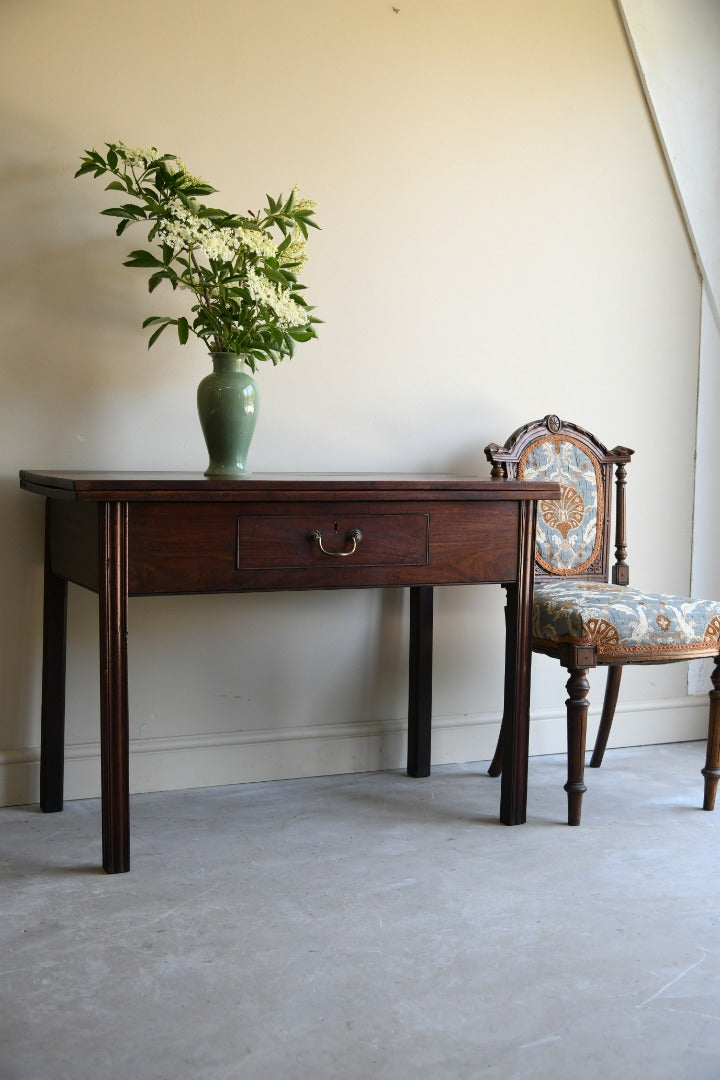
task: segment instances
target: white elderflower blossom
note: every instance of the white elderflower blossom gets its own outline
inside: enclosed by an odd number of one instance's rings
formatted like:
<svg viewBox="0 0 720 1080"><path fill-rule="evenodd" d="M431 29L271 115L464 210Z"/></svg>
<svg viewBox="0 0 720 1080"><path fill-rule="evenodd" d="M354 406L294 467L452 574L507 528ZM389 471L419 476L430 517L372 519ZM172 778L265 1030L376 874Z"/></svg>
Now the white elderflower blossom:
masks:
<svg viewBox="0 0 720 1080"><path fill-rule="evenodd" d="M175 220L169 219L161 224L158 229L158 236L161 241L168 244L174 248L199 249L211 260L232 261L237 254L238 244L233 230L229 228L216 228L211 224L189 214L184 220Z"/></svg>
<svg viewBox="0 0 720 1080"><path fill-rule="evenodd" d="M317 208L317 203L311 200L300 197L297 186L294 186L291 193L295 196L293 207L293 209L302 211L307 210L314 212Z"/></svg>
<svg viewBox="0 0 720 1080"><path fill-rule="evenodd" d="M280 253L281 263L283 266L291 268L295 271L301 270L304 266L308 258L306 242L303 236L299 232L295 232L290 243L284 251Z"/></svg>
<svg viewBox="0 0 720 1080"><path fill-rule="evenodd" d="M119 141L116 145L119 154L130 166L137 166L146 167L150 161L156 160L158 156L158 151L156 147L129 147Z"/></svg>
<svg viewBox="0 0 720 1080"><path fill-rule="evenodd" d="M158 238L174 248L201 249L209 259L232 261L237 253L239 245L234 230L230 228L218 228L210 221L199 217L178 197L167 202L168 217L161 222L158 228Z"/></svg>
<svg viewBox="0 0 720 1080"><path fill-rule="evenodd" d="M201 235L199 245L209 259L232 261L237 253L238 243L234 230L227 228L207 228Z"/></svg>
<svg viewBox="0 0 720 1080"><path fill-rule="evenodd" d="M202 222L191 215L184 219L176 219L170 218L162 222L158 228L157 235L161 243L165 243L174 248L193 248L202 246L203 238L203 229Z"/></svg>
<svg viewBox="0 0 720 1080"><path fill-rule="evenodd" d="M276 315L280 326L286 328L296 327L305 325L308 319L307 311L303 307L292 300L286 291L280 289L272 282L256 273L252 268L248 268L248 289L255 302L262 306L269 307Z"/></svg>
<svg viewBox="0 0 720 1080"><path fill-rule="evenodd" d="M203 179L190 172L186 165L179 157L175 156L174 160L178 171L183 173L187 180L194 184L201 184L205 185L207 182Z"/></svg>
<svg viewBox="0 0 720 1080"><path fill-rule="evenodd" d="M179 222L188 223L191 221L199 221L198 215L193 212L180 198L175 197L167 201L165 206L170 218L174 219Z"/></svg>
<svg viewBox="0 0 720 1080"><path fill-rule="evenodd" d="M257 255L264 257L274 257L276 254L276 247L271 237L261 230L243 226L239 226L235 231L237 242L243 247Z"/></svg>

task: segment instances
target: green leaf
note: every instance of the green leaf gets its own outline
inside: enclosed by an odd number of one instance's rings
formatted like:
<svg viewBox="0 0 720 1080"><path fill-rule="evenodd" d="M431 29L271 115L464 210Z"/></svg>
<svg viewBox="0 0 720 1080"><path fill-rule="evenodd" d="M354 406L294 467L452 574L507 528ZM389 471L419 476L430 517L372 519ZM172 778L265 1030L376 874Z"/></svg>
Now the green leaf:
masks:
<svg viewBox="0 0 720 1080"><path fill-rule="evenodd" d="M167 276L167 272L163 270L151 275L148 282L148 290L151 294L155 289Z"/></svg>
<svg viewBox="0 0 720 1080"><path fill-rule="evenodd" d="M161 325L150 337L148 343L148 349L150 349L155 342L170 323L170 319Z"/></svg>
<svg viewBox="0 0 720 1080"><path fill-rule="evenodd" d="M320 226L313 219L314 210L304 210L297 213L296 219L299 224L301 220L306 225L321 231Z"/></svg>
<svg viewBox="0 0 720 1080"><path fill-rule="evenodd" d="M177 321L178 336L180 344L186 344L189 336L189 325L187 319L181 316Z"/></svg>
<svg viewBox="0 0 720 1080"><path fill-rule="evenodd" d="M134 220L137 216L137 208L132 206L131 211L126 207L112 207L101 210L100 213L105 216L122 217L128 217Z"/></svg>
<svg viewBox="0 0 720 1080"><path fill-rule="evenodd" d="M275 282L283 286L288 286L288 281L282 272L268 265L268 259L263 270L263 275Z"/></svg>
<svg viewBox="0 0 720 1080"><path fill-rule="evenodd" d="M151 253L143 250L137 250L131 252L127 260L125 260L124 265L132 267L148 268L157 267L163 267L163 262Z"/></svg>
<svg viewBox="0 0 720 1080"><path fill-rule="evenodd" d="M95 172L96 166L94 162L90 161L85 161L77 171L74 175L74 178L90 172Z"/></svg>
<svg viewBox="0 0 720 1080"><path fill-rule="evenodd" d="M184 186L183 190L185 194L196 196L201 195L206 195L214 193L218 190L206 183L194 181Z"/></svg>

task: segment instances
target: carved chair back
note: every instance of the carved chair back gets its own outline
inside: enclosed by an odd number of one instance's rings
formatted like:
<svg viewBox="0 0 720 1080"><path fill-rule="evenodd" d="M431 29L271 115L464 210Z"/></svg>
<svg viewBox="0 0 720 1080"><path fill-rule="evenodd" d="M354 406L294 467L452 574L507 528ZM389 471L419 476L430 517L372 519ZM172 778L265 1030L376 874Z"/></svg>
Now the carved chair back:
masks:
<svg viewBox="0 0 720 1080"><path fill-rule="evenodd" d="M558 577L608 583L610 573L613 472L616 491L615 526L615 561L612 567L612 582L621 586L629 583L629 569L627 561L625 498L626 468L634 451L620 445L610 451L585 429L551 414L516 429L503 447L491 443L484 451L492 467L491 477L498 479L545 480L560 483L562 495L559 501L540 501L536 539L536 579Z"/></svg>
<svg viewBox="0 0 720 1080"><path fill-rule="evenodd" d="M584 791L585 748L589 685L588 670L600 664L608 666L604 703L591 766L599 767L610 735L624 663L669 663L701 656L715 657L711 691L703 809L713 810L720 773L720 602L642 592L630 587L627 557L625 492L626 468L634 451L620 445L609 451L589 432L552 414L517 429L502 447L492 443L485 449L495 479L545 480L560 483L561 500L541 502L538 508L532 650L557 658L569 672L567 708L568 758L568 824L579 825ZM505 716L489 775L500 775L508 721ZM613 476L616 490L615 558L610 586L610 541Z"/></svg>

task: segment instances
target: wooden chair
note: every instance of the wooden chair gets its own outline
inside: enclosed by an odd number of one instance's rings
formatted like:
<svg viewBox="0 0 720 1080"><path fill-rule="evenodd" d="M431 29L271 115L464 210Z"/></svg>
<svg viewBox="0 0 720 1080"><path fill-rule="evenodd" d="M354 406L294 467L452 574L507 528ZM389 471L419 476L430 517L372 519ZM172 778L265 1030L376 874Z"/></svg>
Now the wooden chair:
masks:
<svg viewBox="0 0 720 1080"><path fill-rule="evenodd" d="M496 479L550 480L561 483L562 499L539 503L536 542L536 567L533 612L533 650L557 658L569 672L567 710L568 752L568 825L580 824L584 779L586 727L590 669L602 664L609 667L601 721L590 765L599 768L608 741L624 665L669 663L699 657L714 657L706 762L703 810L713 810L720 771L720 603L644 592L629 587L626 538L626 468L634 451L620 445L609 451L589 432L552 414L517 429L502 447L492 443L484 450ZM615 559L610 583L610 543L613 471L616 485L615 531ZM494 777L501 773L503 728L489 773Z"/></svg>

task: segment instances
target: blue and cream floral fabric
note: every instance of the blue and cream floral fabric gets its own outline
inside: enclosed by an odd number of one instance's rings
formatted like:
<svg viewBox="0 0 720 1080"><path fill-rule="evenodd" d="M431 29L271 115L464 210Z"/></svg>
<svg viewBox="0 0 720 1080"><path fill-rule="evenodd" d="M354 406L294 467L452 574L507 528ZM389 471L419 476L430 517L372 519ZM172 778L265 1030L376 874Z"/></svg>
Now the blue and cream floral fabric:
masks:
<svg viewBox="0 0 720 1080"><path fill-rule="evenodd" d="M631 587L599 583L557 579L536 581L533 611L533 637L536 642L566 642L596 646L599 660L640 659L659 650L711 655L720 651L720 603L670 595L645 593Z"/></svg>
<svg viewBox="0 0 720 1080"><path fill-rule="evenodd" d="M536 559L540 566L554 574L582 574L596 559L602 539L604 503L602 496L602 478L598 464L579 443L567 435L554 437L550 434L543 440L530 444L517 465L519 479L552 481L561 484L561 500L542 500L539 505L536 547Z"/></svg>

